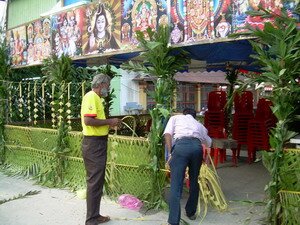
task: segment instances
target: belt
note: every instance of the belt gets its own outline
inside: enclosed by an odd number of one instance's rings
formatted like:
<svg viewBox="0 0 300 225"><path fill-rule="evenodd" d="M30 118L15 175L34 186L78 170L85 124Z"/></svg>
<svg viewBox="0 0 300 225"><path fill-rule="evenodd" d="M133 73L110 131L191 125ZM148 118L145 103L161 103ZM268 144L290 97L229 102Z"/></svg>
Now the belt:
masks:
<svg viewBox="0 0 300 225"><path fill-rule="evenodd" d="M93 139L104 140L108 138L108 135L104 135L106 136L84 136L85 139Z"/></svg>
<svg viewBox="0 0 300 225"><path fill-rule="evenodd" d="M177 138L176 141L183 140L184 139L189 140L196 139L200 141L197 137L188 136L184 136L184 137Z"/></svg>

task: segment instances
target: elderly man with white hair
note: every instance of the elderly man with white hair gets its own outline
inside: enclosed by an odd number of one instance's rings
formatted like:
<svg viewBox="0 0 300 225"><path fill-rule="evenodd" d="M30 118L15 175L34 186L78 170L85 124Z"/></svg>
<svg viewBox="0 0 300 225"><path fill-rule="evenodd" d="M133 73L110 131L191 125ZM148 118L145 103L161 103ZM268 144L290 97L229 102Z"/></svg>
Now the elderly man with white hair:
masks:
<svg viewBox="0 0 300 225"><path fill-rule="evenodd" d="M87 193L87 198L86 200L87 204L86 225L96 225L100 223L104 223L109 221L110 217L100 215L100 204L103 191L103 187L105 179L105 173L107 157L107 144L109 127L117 126L120 121L118 118L106 119L104 108L104 98L109 94L110 80L111 80L109 76L102 74L96 74L92 81L92 90L87 93L83 98L81 108L81 119L83 130L82 153L86 171Z"/></svg>

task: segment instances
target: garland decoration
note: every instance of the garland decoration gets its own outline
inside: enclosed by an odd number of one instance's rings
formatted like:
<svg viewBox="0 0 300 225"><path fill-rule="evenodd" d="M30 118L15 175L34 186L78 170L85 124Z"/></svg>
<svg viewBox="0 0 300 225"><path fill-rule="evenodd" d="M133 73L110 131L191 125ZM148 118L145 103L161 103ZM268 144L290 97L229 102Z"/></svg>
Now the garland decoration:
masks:
<svg viewBox="0 0 300 225"><path fill-rule="evenodd" d="M64 107L65 103L64 94L65 84L63 83L61 87L61 91L62 90L60 95L59 96L59 105L58 114L59 112L58 119L58 128L61 124L63 119L65 119L63 115L64 111Z"/></svg>
<svg viewBox="0 0 300 225"><path fill-rule="evenodd" d="M20 114L19 113L20 118L23 118L23 108L22 110L23 102L24 102L22 96L22 84L23 83L19 82L19 99L18 110Z"/></svg>
<svg viewBox="0 0 300 225"><path fill-rule="evenodd" d="M31 106L30 91L30 82L28 82L27 89L27 102L28 116L28 122L30 123L32 121L31 116Z"/></svg>
<svg viewBox="0 0 300 225"><path fill-rule="evenodd" d="M52 100L50 104L51 106L51 113L52 121L51 119L52 123L52 128L55 129L56 127L56 122L55 107L54 95L55 91L55 83L53 83L52 86L52 92L51 96Z"/></svg>
<svg viewBox="0 0 300 225"><path fill-rule="evenodd" d="M42 85L42 99L43 113L43 119L45 124L46 116L46 112L45 105L46 107L45 94L45 83L47 82L43 82Z"/></svg>
<svg viewBox="0 0 300 225"><path fill-rule="evenodd" d="M33 109L34 113L34 117L33 115L34 119L34 125L38 124L37 123L38 113L37 115L38 110L37 95L36 97L37 93L37 81L35 81L34 86L34 111Z"/></svg>
<svg viewBox="0 0 300 225"><path fill-rule="evenodd" d="M67 92L68 90L67 97L67 102L66 104L67 108L66 112L67 116L68 130L72 131L70 130L72 130L71 123L71 111L72 113L71 108L70 96L71 86L71 82L69 82L68 85Z"/></svg>
<svg viewBox="0 0 300 225"><path fill-rule="evenodd" d="M12 88L12 82L10 82L8 86L9 87L8 90L8 101L9 99L8 103L9 105L8 112L8 116L11 120L12 118L12 90L11 92Z"/></svg>

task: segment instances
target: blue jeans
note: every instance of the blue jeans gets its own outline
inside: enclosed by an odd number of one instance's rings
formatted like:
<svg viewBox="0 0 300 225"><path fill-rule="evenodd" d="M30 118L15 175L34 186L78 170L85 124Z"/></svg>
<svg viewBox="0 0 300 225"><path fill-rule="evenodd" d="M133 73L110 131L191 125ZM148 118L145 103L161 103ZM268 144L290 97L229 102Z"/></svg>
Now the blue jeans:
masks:
<svg viewBox="0 0 300 225"><path fill-rule="evenodd" d="M198 179L199 173L203 158L203 151L201 141L195 138L183 138L177 141L176 141L172 152L172 156L170 164L171 174L171 184L169 204L169 215L168 222L172 225L179 225L180 221L181 212L180 201L182 194L184 178L185 178L185 173L187 166L189 169L189 178L190 182L189 197L186 204L185 209L187 216L192 216L196 213L198 201L199 193L199 188Z"/></svg>

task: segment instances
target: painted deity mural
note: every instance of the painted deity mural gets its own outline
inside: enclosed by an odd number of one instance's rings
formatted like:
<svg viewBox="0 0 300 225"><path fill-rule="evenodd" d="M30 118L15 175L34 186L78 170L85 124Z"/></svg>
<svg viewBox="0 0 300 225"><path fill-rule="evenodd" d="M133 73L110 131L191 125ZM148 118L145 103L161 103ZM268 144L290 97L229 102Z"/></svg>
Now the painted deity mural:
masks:
<svg viewBox="0 0 300 225"><path fill-rule="evenodd" d="M222 1L218 0L214 0L213 3L213 9L214 25L213 23L214 29L214 37L217 38L224 38L228 36L228 35L232 33L232 27L231 4L231 0L224 0Z"/></svg>
<svg viewBox="0 0 300 225"><path fill-rule="evenodd" d="M84 24L84 15L85 11L84 8L79 8L77 9L51 16L52 41L52 49L53 53L59 57L63 54L72 57L82 55L82 36Z"/></svg>
<svg viewBox="0 0 300 225"><path fill-rule="evenodd" d="M167 15L167 0L123 0L122 5L122 14L121 41L124 47L128 47L132 46L137 45L137 41L135 36L135 32L138 31L144 32L145 36L147 34L146 31L149 28L155 31L159 25L169 25L169 18Z"/></svg>
<svg viewBox="0 0 300 225"><path fill-rule="evenodd" d="M273 21L269 19L264 19L260 17L251 17L246 14L247 11L258 9L259 5L270 10L279 12L283 6L280 0L171 0L170 11L171 21L173 29L171 35L172 43L189 42L194 42L202 40L218 38L226 38L230 33L243 32L246 24L262 29L265 22Z"/></svg>
<svg viewBox="0 0 300 225"><path fill-rule="evenodd" d="M42 62L42 60L50 56L51 54L51 22L49 18L44 18L44 19L33 21L35 22L30 23L26 26L27 32L27 45L28 57L27 64L33 64Z"/></svg>
<svg viewBox="0 0 300 225"><path fill-rule="evenodd" d="M170 9L171 20L173 27L171 34L171 40L174 44L182 42L192 42L199 41L205 39L209 39L214 37L213 22L213 4L212 0L171 0L171 4Z"/></svg>
<svg viewBox="0 0 300 225"><path fill-rule="evenodd" d="M182 42L187 39L187 31L185 22L186 20L186 7L183 6L185 5L183 1L184 0L174 0L176 1L171 1L170 10L170 16L173 27L171 33L171 42L175 44Z"/></svg>
<svg viewBox="0 0 300 225"><path fill-rule="evenodd" d="M25 26L21 26L7 32L6 34L6 38L11 58L11 62L12 66L18 66L25 65L27 64L28 54L27 49L26 32L26 28Z"/></svg>
<svg viewBox="0 0 300 225"><path fill-rule="evenodd" d="M104 53L108 52L115 51L120 48L120 29L121 7L121 1L111 1L110 4L105 3L93 4L86 7L85 17L86 15L85 28L86 32L83 36L83 53L88 55L89 54L93 54Z"/></svg>
<svg viewBox="0 0 300 225"><path fill-rule="evenodd" d="M251 17L246 14L246 11L258 9L259 4L260 5L279 14L283 6L287 9L289 14L299 20L299 15L293 15L292 12L296 5L296 0L282 3L282 0L173 0L169 1L165 0L112 0L109 1L94 3L64 12L53 15L49 18L43 18L7 31L6 36L10 52L11 62L12 66L17 66L32 65L40 63L53 53L59 57L63 54L67 55L74 59L86 55L100 54L126 50L133 50L137 48L138 42L135 35L136 31L140 31L147 35L146 30L149 29L155 31L159 25L171 25L171 44L190 43L218 38L227 38L229 34L243 31L246 24L256 28L263 29L265 22L272 22L271 18Z"/></svg>
<svg viewBox="0 0 300 225"><path fill-rule="evenodd" d="M251 26L261 29L265 28L264 27L264 23L273 21L273 19L257 17L250 17L249 15L245 15L245 8L247 8L247 10L257 10L259 5L260 5L264 8L272 11L276 13L280 13L281 9L282 9L283 5L281 0L251 0L245 1L241 1L243 0L237 1L238 0L234 1L235 7L232 13L233 13L233 32L238 32L245 31L245 29L243 29L247 23Z"/></svg>

